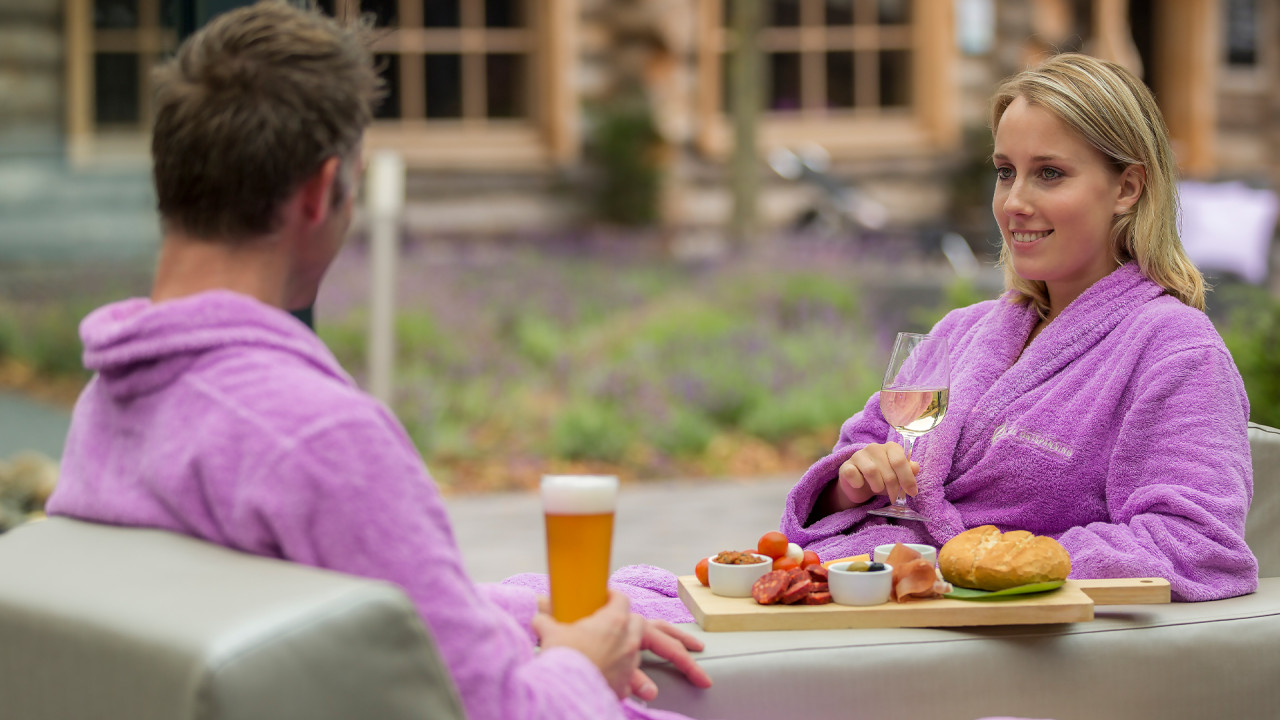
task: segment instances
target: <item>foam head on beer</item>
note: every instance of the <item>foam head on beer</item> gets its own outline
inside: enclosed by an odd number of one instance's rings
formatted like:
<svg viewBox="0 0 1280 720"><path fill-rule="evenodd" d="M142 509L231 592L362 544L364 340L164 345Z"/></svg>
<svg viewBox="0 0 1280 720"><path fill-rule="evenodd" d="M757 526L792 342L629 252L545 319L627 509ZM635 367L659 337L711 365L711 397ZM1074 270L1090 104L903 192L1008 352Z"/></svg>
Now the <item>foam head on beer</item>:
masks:
<svg viewBox="0 0 1280 720"><path fill-rule="evenodd" d="M611 513L615 510L618 485L618 479L614 476L558 475L547 475L542 478L541 491L544 511L548 513L572 515Z"/></svg>
<svg viewBox="0 0 1280 720"><path fill-rule="evenodd" d="M546 529L552 614L559 622L572 622L594 613L607 602L607 583L609 572L614 511L616 504L618 481L615 476L585 476L549 475L542 478L541 493Z"/></svg>

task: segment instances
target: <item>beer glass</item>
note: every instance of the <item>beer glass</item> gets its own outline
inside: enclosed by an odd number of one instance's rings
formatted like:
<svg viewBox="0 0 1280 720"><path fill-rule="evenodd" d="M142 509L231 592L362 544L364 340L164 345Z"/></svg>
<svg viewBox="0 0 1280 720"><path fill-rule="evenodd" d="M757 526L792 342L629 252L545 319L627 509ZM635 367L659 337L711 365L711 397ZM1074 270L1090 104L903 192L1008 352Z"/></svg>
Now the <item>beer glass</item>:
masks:
<svg viewBox="0 0 1280 720"><path fill-rule="evenodd" d="M559 622L572 622L592 614L606 604L608 595L607 582L610 570L611 546L618 480L615 476L550 475L542 477L541 496L545 520L552 615Z"/></svg>

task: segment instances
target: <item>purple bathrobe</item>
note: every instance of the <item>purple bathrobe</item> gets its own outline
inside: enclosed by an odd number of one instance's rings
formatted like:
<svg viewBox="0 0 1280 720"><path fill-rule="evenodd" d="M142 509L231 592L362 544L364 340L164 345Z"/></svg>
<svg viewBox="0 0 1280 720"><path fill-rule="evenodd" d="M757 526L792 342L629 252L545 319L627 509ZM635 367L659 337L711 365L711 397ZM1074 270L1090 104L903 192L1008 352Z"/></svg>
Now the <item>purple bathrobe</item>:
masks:
<svg viewBox="0 0 1280 720"><path fill-rule="evenodd" d="M467 577L440 494L407 435L386 408L359 390L316 336L289 315L243 295L216 291L156 304L139 298L107 306L89 315L81 325L85 365L97 373L77 402L56 488L46 507L49 513L106 523L167 529L251 553L393 582L404 589L433 635L471 720L677 718L682 716L618 701L593 663L578 651L560 646L537 653L530 625L537 599L528 589L475 584Z"/></svg>
<svg viewBox="0 0 1280 720"><path fill-rule="evenodd" d="M1257 562L1244 540L1246 515L1252 496L1252 469L1247 434L1248 400L1234 362L1207 316L1171 297L1129 262L1089 288L1027 345L1038 316L1032 308L1004 297L951 312L931 331L950 341L951 391L946 418L935 430L917 440L912 458L920 462L919 494L908 503L930 518L928 522L889 521L866 511L888 503L884 497L826 517L810 518L817 495L837 476L840 465L864 445L899 439L880 414L878 394L845 423L833 452L813 465L790 493L782 521L782 532L826 560L870 552L876 545L898 541L941 545L963 530L990 523L1005 531L1020 529L1057 538L1071 555L1074 578L1159 577L1169 579L1175 600L1210 600L1250 593L1257 588Z"/></svg>

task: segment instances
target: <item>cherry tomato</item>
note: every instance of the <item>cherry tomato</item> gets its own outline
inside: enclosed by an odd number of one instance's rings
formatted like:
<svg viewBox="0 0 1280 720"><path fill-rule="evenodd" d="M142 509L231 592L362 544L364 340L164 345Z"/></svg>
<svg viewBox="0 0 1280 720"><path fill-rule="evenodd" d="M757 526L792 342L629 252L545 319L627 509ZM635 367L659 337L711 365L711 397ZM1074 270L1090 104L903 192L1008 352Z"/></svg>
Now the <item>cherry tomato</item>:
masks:
<svg viewBox="0 0 1280 720"><path fill-rule="evenodd" d="M697 578L702 585L709 587L709 558L703 558L696 563L695 572Z"/></svg>
<svg viewBox="0 0 1280 720"><path fill-rule="evenodd" d="M803 558L799 567L805 568L814 565L819 565L821 562L819 557L816 552L806 550L803 554Z"/></svg>
<svg viewBox="0 0 1280 720"><path fill-rule="evenodd" d="M773 570L788 570L800 567L800 562L792 558L784 556L774 560L772 567Z"/></svg>
<svg viewBox="0 0 1280 720"><path fill-rule="evenodd" d="M776 531L771 531L766 533L759 539L757 549L759 553L770 557L776 560L785 556L787 552L788 542L786 537L783 533Z"/></svg>

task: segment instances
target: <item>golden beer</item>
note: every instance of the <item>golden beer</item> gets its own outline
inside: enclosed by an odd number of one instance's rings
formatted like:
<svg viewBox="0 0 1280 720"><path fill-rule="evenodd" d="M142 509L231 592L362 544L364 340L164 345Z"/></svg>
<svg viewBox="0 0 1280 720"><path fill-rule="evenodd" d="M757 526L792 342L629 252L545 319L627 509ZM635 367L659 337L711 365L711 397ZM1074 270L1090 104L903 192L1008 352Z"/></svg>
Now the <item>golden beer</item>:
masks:
<svg viewBox="0 0 1280 720"><path fill-rule="evenodd" d="M611 476L548 476L543 478L542 493L546 534L552 615L558 622L573 622L593 613L606 604L617 479Z"/></svg>

